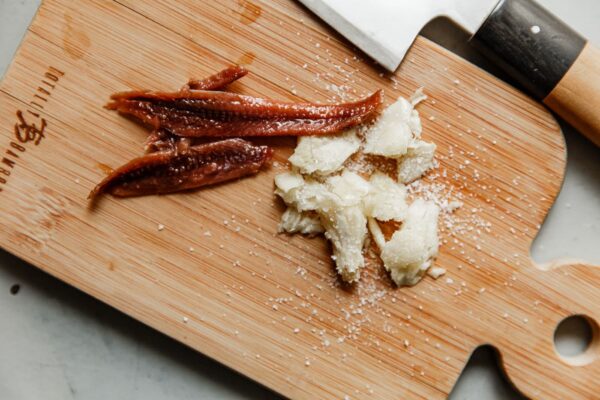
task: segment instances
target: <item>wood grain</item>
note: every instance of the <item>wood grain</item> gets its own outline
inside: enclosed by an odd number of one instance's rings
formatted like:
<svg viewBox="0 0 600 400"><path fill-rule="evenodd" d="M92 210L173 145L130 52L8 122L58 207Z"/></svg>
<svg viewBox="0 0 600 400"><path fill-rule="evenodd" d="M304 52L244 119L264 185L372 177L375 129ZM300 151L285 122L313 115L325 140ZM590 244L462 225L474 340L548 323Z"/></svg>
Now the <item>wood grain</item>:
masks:
<svg viewBox="0 0 600 400"><path fill-rule="evenodd" d="M550 94L544 99L544 103L577 129L598 146L600 146L600 114L597 109L600 102L600 70L598 66L600 59L600 51L593 45L588 43L572 66Z"/></svg>
<svg viewBox="0 0 600 400"><path fill-rule="evenodd" d="M45 0L0 87L0 150L15 163L2 161L4 183L0 184L0 236L5 249L97 298L289 397L309 399L372 398L442 399L447 396L474 348L487 343L497 347L509 377L526 396L543 399L592 399L598 394L600 376L596 345L582 358L564 360L553 348L553 330L564 317L581 313L598 322L600 269L575 264L542 270L531 261L529 247L559 190L563 178L566 154L563 139L555 120L542 106L491 76L420 37L395 76L385 75L295 2L284 0L266 2L167 0L149 2ZM467 222L465 231L446 238L437 264L446 268L453 283L428 278L414 288L393 289L378 263L370 261L366 276L356 289L339 287L324 240L276 235L276 227L282 207L273 194L273 176L285 168L294 141L287 139L275 141L277 165L258 176L194 193L121 200L106 197L93 212L87 208L86 194L104 175L102 164L115 167L140 154L146 131L134 123L102 108L112 92L132 88L174 89L193 77L202 77L236 61L246 63L252 74L232 87L239 92L282 99L331 101L342 84L355 89L354 97L384 87L387 103L422 86L430 97L420 108L426 138L439 144L440 181L463 196L465 204L456 217ZM35 120L29 108L48 123L39 145L15 142L16 111L21 109L29 125ZM50 66L63 73L48 96L38 91ZM37 93L44 98L41 111L31 103Z"/></svg>

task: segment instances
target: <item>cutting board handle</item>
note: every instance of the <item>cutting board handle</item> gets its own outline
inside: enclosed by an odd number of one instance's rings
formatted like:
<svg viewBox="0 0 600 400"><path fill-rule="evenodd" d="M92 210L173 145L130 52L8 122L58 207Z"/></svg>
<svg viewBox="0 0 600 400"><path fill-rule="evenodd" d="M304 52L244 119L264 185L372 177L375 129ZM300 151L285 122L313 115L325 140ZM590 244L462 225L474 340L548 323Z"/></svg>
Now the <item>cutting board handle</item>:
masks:
<svg viewBox="0 0 600 400"><path fill-rule="evenodd" d="M473 37L471 41L514 78L527 90L600 147L600 51L590 44L585 39L555 16L532 0L501 0Z"/></svg>

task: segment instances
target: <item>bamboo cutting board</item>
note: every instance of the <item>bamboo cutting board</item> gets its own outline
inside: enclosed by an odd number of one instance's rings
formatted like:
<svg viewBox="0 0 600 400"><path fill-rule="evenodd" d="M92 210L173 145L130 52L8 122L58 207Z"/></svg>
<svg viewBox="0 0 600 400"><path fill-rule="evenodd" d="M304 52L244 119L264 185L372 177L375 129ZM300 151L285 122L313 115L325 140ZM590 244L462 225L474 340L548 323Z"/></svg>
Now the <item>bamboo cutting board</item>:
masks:
<svg viewBox="0 0 600 400"><path fill-rule="evenodd" d="M474 348L487 343L498 348L507 375L526 396L541 399L596 399L600 388L597 333L589 350L579 357L563 358L554 350L553 333L560 320L577 313L600 320L600 269L582 265L541 268L530 259L529 248L563 181L566 153L559 127L545 109L509 86L424 39L418 39L396 76L385 75L303 8L290 0L264 1L91 1L45 0L0 87L1 108L0 219L2 246L25 260L172 337L291 398L440 399L447 396ZM257 176L193 193L122 200L105 197L94 211L87 208L86 194L104 176L106 167L115 167L141 153L146 131L136 124L102 108L111 93L132 88L177 89L191 77L202 77L233 63L246 64L252 73L231 88L237 92L289 100L327 101L359 96L385 87L387 103L424 85L429 100L419 106L426 139L437 142L440 165L435 182L465 201L453 218L454 228L445 227L444 239L437 265L447 268L447 275L437 280L427 278L414 288L394 289L377 263L371 260L361 284L352 289L337 283L325 240L276 235L276 226L283 207L273 195L273 175L282 170L294 144L292 139L274 140L277 164Z"/></svg>

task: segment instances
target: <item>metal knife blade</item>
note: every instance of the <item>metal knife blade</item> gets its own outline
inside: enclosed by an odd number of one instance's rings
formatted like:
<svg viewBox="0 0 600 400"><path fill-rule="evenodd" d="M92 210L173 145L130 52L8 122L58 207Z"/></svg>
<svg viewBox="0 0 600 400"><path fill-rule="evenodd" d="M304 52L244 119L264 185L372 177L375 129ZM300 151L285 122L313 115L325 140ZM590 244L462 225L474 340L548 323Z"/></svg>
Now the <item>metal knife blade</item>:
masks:
<svg viewBox="0 0 600 400"><path fill-rule="evenodd" d="M468 31L474 33L497 5L500 0L298 0L340 33L384 67L391 71L396 70L421 29L429 22L437 17L444 16L448 17Z"/></svg>

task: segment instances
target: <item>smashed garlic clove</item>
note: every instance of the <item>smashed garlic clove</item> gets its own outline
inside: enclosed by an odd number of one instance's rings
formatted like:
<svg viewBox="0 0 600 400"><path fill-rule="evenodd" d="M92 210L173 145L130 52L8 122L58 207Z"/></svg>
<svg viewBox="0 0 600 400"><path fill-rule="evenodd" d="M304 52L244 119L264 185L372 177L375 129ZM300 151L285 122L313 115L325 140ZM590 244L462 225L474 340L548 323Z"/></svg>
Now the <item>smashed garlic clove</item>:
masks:
<svg viewBox="0 0 600 400"><path fill-rule="evenodd" d="M322 183L316 181L311 179L305 179L298 173L291 172L279 174L275 176L275 194L281 197L288 206L294 206L299 212L308 211L313 211L321 209L326 209L334 206L337 200Z"/></svg>
<svg viewBox="0 0 600 400"><path fill-rule="evenodd" d="M427 272L428 275L435 279L437 279L446 274L447 270L445 268L432 266Z"/></svg>
<svg viewBox="0 0 600 400"><path fill-rule="evenodd" d="M371 188L369 182L364 179L359 175L352 171L346 170L340 175L331 177L326 180L325 184L328 189L336 198L336 206L338 207L357 206L362 204L363 200L368 194Z"/></svg>
<svg viewBox="0 0 600 400"><path fill-rule="evenodd" d="M386 242L384 235L377 221L373 218L368 218L368 228L374 241L376 245L381 251L384 247Z"/></svg>
<svg viewBox="0 0 600 400"><path fill-rule="evenodd" d="M364 208L366 216L374 218L380 221L388 221L392 220L400 222L405 218L406 212L408 207L406 203L406 189L403 185L396 182L388 176L379 172L377 172L370 177L370 189L364 200Z"/></svg>
<svg viewBox="0 0 600 400"><path fill-rule="evenodd" d="M292 165L304 174L329 175L341 169L344 163L348 158L359 150L361 141L357 134L357 128L353 128L340 135L328 136L308 136L299 138L298 143L293 154L289 159Z"/></svg>
<svg viewBox="0 0 600 400"><path fill-rule="evenodd" d="M417 283L425 272L431 265L431 259L437 255L439 243L438 236L438 222L439 208L432 202L427 202L421 199L417 199L409 206L406 217L401 228L393 234L392 238L381 248L381 258L395 283L399 286L411 286Z"/></svg>
<svg viewBox="0 0 600 400"><path fill-rule="evenodd" d="M434 159L436 148L435 144L416 139L408 148L407 154L398 160L398 181L404 183L409 183L419 178L423 175L430 169L434 167Z"/></svg>
<svg viewBox="0 0 600 400"><path fill-rule="evenodd" d="M289 174L276 178L276 192L289 206L294 207L296 212L311 210L317 211L322 226L325 230L325 236L332 244L337 271L345 282L356 282L359 278L361 269L364 265L363 248L367 233L366 220L363 211L362 202L369 189L369 183L355 173L347 171L341 175L329 178L324 184L311 179L302 179L302 185L297 185L301 181L293 174ZM291 218L292 211L288 210Z"/></svg>
<svg viewBox="0 0 600 400"><path fill-rule="evenodd" d="M421 124L415 125L418 120L418 113L416 120L411 119L413 109L412 105L404 98L399 98L397 101L385 109L374 125L369 128L365 135L366 141L363 152L366 154L378 155L386 157L396 158L405 154L412 139L413 133L410 125L414 124L416 129Z"/></svg>
<svg viewBox="0 0 600 400"><path fill-rule="evenodd" d="M304 178L300 174L293 172L287 172L276 175L274 179L276 188L276 193L282 197L292 192L293 190L303 186L305 183Z"/></svg>
<svg viewBox="0 0 600 400"><path fill-rule="evenodd" d="M282 215L281 220L278 226L278 233L298 233L306 235L316 235L325 232L318 215L306 212L300 212L294 207L290 205Z"/></svg>
<svg viewBox="0 0 600 400"><path fill-rule="evenodd" d="M367 221L360 206L354 206L352 207L345 207L320 214L322 224L325 228L325 236L332 243L333 251L332 257L335 261L337 271L345 282L351 283L359 280L361 270L364 266L363 248L367 233L366 223Z"/></svg>
<svg viewBox="0 0 600 400"><path fill-rule="evenodd" d="M385 109L374 125L369 128L365 135L366 141L363 151L366 154L378 155L390 158L398 158L406 154L413 139L417 139L421 136L422 128L419 112L414 109L415 105L427 98L420 88L409 101L401 97L394 103Z"/></svg>

